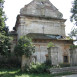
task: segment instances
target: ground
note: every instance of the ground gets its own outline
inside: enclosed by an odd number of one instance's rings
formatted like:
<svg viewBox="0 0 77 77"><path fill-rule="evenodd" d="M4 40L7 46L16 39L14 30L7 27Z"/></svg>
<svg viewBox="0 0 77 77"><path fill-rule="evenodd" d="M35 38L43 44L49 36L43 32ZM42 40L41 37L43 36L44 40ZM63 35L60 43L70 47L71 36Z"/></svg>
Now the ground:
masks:
<svg viewBox="0 0 77 77"><path fill-rule="evenodd" d="M21 70L17 69L0 69L0 77L54 77L59 76L59 77L63 75L64 74L58 74L54 75L45 73L41 74L36 74L24 73L26 72L23 73L19 71ZM69 74L69 73L68 72L68 74Z"/></svg>
<svg viewBox="0 0 77 77"><path fill-rule="evenodd" d="M14 70L8 69L0 69L0 77L54 77L49 74L33 74L25 73L21 73L19 69L12 69Z"/></svg>

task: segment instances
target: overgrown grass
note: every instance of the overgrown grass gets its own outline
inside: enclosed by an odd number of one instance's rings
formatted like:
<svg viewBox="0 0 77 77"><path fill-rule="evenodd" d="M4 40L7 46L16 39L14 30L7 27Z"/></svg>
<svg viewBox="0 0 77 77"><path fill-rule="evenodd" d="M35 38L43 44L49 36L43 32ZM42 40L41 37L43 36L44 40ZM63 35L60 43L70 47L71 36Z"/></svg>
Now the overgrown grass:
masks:
<svg viewBox="0 0 77 77"><path fill-rule="evenodd" d="M57 74L54 75L46 73L37 74L35 73L25 73L27 72L22 73L19 69L0 69L0 77L54 77L64 75L69 75L70 73Z"/></svg>
<svg viewBox="0 0 77 77"><path fill-rule="evenodd" d="M32 74L28 73L24 73L26 72L22 73L19 69L11 69L13 70L9 69L0 69L0 77L54 77L52 75L48 74L44 73L46 74L33 74L31 73Z"/></svg>

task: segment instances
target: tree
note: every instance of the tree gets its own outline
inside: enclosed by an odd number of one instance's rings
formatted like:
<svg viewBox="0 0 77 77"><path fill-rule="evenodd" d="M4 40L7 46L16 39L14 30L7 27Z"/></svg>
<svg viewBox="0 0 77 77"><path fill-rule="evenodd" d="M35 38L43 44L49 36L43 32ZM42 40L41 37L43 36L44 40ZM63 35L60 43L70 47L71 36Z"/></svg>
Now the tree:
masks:
<svg viewBox="0 0 77 77"><path fill-rule="evenodd" d="M72 5L71 11L72 15L70 19L71 19L72 22L76 22L75 23L77 27L77 0L74 0L73 4Z"/></svg>
<svg viewBox="0 0 77 77"><path fill-rule="evenodd" d="M22 57L22 61L21 65L22 63L21 68L23 72L25 68L25 65L28 65L26 66L30 65L30 58L33 53L34 53L35 49L34 45L32 43L31 39L26 37L27 36L25 36L21 37L18 41L17 46L16 44L14 51L16 55Z"/></svg>
<svg viewBox="0 0 77 77"><path fill-rule="evenodd" d="M3 9L4 0L0 0L0 54L4 56L8 56L8 55L10 51L10 46L11 42L9 41L10 39L8 32L9 31L8 27L6 27L5 23L6 17L4 12Z"/></svg>
<svg viewBox="0 0 77 77"><path fill-rule="evenodd" d="M6 28L5 23L6 17L4 12L3 9L4 0L0 0L0 33L4 35L6 34L7 26Z"/></svg>
<svg viewBox="0 0 77 77"><path fill-rule="evenodd" d="M72 40L73 38L77 39L77 28L75 28L72 30L71 31L69 35L71 38Z"/></svg>
<svg viewBox="0 0 77 77"><path fill-rule="evenodd" d="M3 36L5 35L0 34L0 54L7 57L10 55L10 49L11 41L11 37Z"/></svg>
<svg viewBox="0 0 77 77"><path fill-rule="evenodd" d="M75 23L77 27L77 0L74 0L72 4L71 12L72 14L70 18L71 22L75 22ZM70 33L69 36L73 39L74 37L77 41L77 28L73 28Z"/></svg>

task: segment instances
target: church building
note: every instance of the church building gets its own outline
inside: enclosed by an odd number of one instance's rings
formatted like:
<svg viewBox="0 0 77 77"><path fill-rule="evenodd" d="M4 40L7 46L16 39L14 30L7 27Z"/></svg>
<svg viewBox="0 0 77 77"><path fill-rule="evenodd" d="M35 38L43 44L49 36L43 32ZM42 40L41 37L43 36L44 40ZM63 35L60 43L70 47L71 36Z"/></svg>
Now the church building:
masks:
<svg viewBox="0 0 77 77"><path fill-rule="evenodd" d="M59 10L48 0L33 0L33 1L26 5L20 10L20 14L17 17L16 23L14 28L13 29L15 30L10 33L13 35L14 39L12 49L13 52L13 47L16 45L17 41L20 37L25 35L31 38L32 38L33 43L35 46L35 52L32 57L34 62L38 62L43 63L47 60L49 55L48 52L48 43L51 42L56 46L53 48L51 48L51 54L52 64L55 65L62 63L66 63L70 64L70 45L74 44L73 43L73 41L68 39L65 34L65 25L66 27L65 22L67 20L62 18L63 16L61 12L59 12Z"/></svg>

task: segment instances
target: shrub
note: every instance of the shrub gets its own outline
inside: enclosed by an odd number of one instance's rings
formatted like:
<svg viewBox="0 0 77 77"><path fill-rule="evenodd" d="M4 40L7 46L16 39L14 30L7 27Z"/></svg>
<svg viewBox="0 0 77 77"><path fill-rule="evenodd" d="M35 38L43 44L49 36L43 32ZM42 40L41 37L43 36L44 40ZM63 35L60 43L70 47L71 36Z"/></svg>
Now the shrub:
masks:
<svg viewBox="0 0 77 77"><path fill-rule="evenodd" d="M55 47L54 43L50 42L48 44L48 48L53 47Z"/></svg>
<svg viewBox="0 0 77 77"><path fill-rule="evenodd" d="M77 45L70 45L70 49L74 50L75 49L77 48Z"/></svg>
<svg viewBox="0 0 77 77"><path fill-rule="evenodd" d="M33 73L39 73L37 74L42 73L47 73L48 66L47 66L44 64L35 64L37 65L32 65L25 70L26 72Z"/></svg>
<svg viewBox="0 0 77 77"><path fill-rule="evenodd" d="M29 58L30 56L31 58L31 56L35 51L35 47L32 42L31 38L25 37L27 36L22 36L18 41L17 45L15 46L14 51L16 56L20 56L24 55Z"/></svg>
<svg viewBox="0 0 77 77"><path fill-rule="evenodd" d="M13 58L8 58L4 60L1 60L0 63L0 68L16 68L20 67L20 62L17 58L11 59Z"/></svg>

